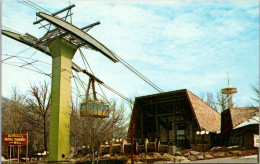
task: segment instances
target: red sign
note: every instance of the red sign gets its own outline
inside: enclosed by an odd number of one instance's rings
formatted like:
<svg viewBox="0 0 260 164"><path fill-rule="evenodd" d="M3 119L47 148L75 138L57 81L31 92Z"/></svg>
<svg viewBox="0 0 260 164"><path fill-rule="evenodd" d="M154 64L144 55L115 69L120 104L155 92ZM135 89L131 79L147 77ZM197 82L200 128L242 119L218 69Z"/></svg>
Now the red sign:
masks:
<svg viewBox="0 0 260 164"><path fill-rule="evenodd" d="M27 134L4 134L3 137L3 144L6 145L14 145L16 146L21 145L27 145Z"/></svg>

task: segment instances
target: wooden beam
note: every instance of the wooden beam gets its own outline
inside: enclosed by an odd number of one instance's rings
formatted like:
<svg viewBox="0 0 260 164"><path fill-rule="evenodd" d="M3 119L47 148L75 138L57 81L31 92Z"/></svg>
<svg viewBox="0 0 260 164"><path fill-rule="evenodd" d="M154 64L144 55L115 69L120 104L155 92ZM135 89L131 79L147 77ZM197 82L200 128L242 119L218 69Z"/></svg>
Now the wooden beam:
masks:
<svg viewBox="0 0 260 164"><path fill-rule="evenodd" d="M183 97L181 98L169 98L157 100L153 100L151 103L150 99L148 102L148 100L146 101L142 101L140 102L144 105L156 104L165 103L169 102L168 103L184 100L187 100L187 97Z"/></svg>
<svg viewBox="0 0 260 164"><path fill-rule="evenodd" d="M143 140L143 115L142 108L140 108L140 115L141 129L141 137Z"/></svg>
<svg viewBox="0 0 260 164"><path fill-rule="evenodd" d="M176 115L172 115L174 116L174 130L175 144L174 142L175 146L177 146L177 137L178 139L177 134L176 121ZM174 101L173 104L174 111L176 114L176 107Z"/></svg>

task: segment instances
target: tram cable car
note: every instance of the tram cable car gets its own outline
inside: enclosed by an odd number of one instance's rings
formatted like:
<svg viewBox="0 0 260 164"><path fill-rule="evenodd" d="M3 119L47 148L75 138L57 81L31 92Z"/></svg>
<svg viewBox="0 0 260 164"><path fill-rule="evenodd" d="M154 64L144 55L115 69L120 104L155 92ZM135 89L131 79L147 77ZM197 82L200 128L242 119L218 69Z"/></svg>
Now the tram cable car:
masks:
<svg viewBox="0 0 260 164"><path fill-rule="evenodd" d="M91 117L102 118L109 117L109 105L106 103L98 100L96 96L95 87L94 82L95 82L93 78L91 77L90 77L86 94L86 98L84 102L80 104L80 113L81 117ZM89 93L91 85L92 85L93 97L93 99L90 98Z"/></svg>

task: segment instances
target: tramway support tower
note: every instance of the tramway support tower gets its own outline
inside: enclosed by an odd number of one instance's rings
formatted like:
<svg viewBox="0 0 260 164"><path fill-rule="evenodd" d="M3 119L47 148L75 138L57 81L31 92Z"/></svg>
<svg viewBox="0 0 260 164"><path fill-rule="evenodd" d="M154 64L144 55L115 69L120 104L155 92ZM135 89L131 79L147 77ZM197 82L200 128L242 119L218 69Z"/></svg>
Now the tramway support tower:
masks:
<svg viewBox="0 0 260 164"><path fill-rule="evenodd" d="M27 33L22 35L9 31L3 30L2 34L39 50L52 57L52 73L51 96L50 124L49 135L49 156L48 158L49 162L60 162L69 160L70 140L70 114L71 92L71 68L79 72L77 65L71 62L74 55L78 48L83 47L98 51L114 62L118 61L113 52L99 42L83 30L88 30L94 26L99 24L99 22L89 25L80 29L77 27L66 21L67 17L71 16L71 9L76 5L70 5L70 6L52 14L47 14L42 12L36 13L36 16L40 17L41 19L34 22L34 25L46 20L49 24L41 26L40 28L53 25L55 28L51 30L49 29L45 35L39 39ZM64 11L68 11L66 16L60 19L57 15Z"/></svg>
<svg viewBox="0 0 260 164"><path fill-rule="evenodd" d="M223 88L222 90L222 94L226 94L227 96L227 98L228 108L232 108L233 107L233 103L232 96L234 93L237 93L237 88L233 88L230 86L229 79L229 75L227 72L228 80L228 84L227 88Z"/></svg>

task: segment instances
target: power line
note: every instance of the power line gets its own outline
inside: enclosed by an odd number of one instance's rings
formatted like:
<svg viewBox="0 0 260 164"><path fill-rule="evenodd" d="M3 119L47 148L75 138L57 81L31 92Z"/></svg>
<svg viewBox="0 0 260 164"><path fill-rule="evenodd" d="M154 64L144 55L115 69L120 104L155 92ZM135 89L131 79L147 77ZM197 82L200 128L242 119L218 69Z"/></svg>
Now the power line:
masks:
<svg viewBox="0 0 260 164"><path fill-rule="evenodd" d="M5 31L10 31L16 33L20 35L24 35L19 32L9 27L3 25L1 26L7 30ZM36 48L37 44L33 45L35 46L30 46L30 47L24 50L25 51L29 49L34 48L37 50L38 50L37 46ZM57 41L55 40L50 46L49 48L53 46L53 44ZM19 52L18 54L22 52L24 51ZM46 51L48 50L47 48Z"/></svg>
<svg viewBox="0 0 260 164"><path fill-rule="evenodd" d="M102 85L108 89L116 94L120 97L124 99L130 103L134 104L133 103L130 99L129 99L123 95L112 88L107 85L103 83L100 85ZM87 86L87 84L83 82L80 78L79 76L77 80L79 80L81 83L82 84L86 86ZM74 78L76 78L75 75Z"/></svg>
<svg viewBox="0 0 260 164"><path fill-rule="evenodd" d="M33 47L30 47L25 49L21 51L20 51L17 53L11 56L14 56L12 57L17 57L18 55L19 54L24 52L32 48ZM8 55L10 56L12 55Z"/></svg>
<svg viewBox="0 0 260 164"><path fill-rule="evenodd" d="M45 73L43 71L32 65L32 63L28 63L28 62L18 57L16 57L27 64L25 65L30 65L34 68L43 73ZM21 67L25 66L24 64L23 66L19 66ZM37 62L39 61L34 61Z"/></svg>
<svg viewBox="0 0 260 164"><path fill-rule="evenodd" d="M22 4L27 6L39 12L47 12L51 14L53 14L51 12L36 4L29 0L25 1L26 0L20 1L18 0L18 2L22 3Z"/></svg>
<svg viewBox="0 0 260 164"><path fill-rule="evenodd" d="M121 58L120 57L116 55L120 60L121 63L138 76L150 85L155 89L160 92L163 92L160 88L153 83L142 74ZM35 10L40 11L46 11L50 13L50 12L46 10L38 5L30 1L19 1L19 0L17 1ZM130 100L118 92L114 90L110 87L104 84L101 84L105 87L109 89L113 92L120 96L121 97L125 99L131 103L132 103L131 100ZM94 75L93 72L90 67L88 63L81 50L80 49L80 51L81 54L84 62L84 58L89 67L93 75ZM28 65L30 65L34 67L36 69L43 73L43 72L36 67L33 66L32 63L29 63L23 60L18 57L17 58L23 61ZM99 86L105 97L107 97L106 96L99 84L98 82L98 84ZM35 54L36 52L33 54L32 54L30 58ZM85 62L84 63L85 65ZM86 68L86 65L85 66Z"/></svg>
<svg viewBox="0 0 260 164"><path fill-rule="evenodd" d="M28 57L26 57L18 56L20 57L13 55L2 54L2 55L6 56L10 56L7 58L2 60L1 62L6 61L4 60L8 60L14 57L16 58L27 59L34 61L38 61L38 63L41 63L49 65L50 67L61 68L62 71L66 71L65 70L69 72L67 69L62 68L59 66L58 65L50 64L46 62L36 59Z"/></svg>
<svg viewBox="0 0 260 164"><path fill-rule="evenodd" d="M28 68L19 66L19 65L12 64L4 62L3 61L8 59L5 59L0 62L3 62L5 64L18 67L21 68L22 68L35 72L45 75L46 75L52 78L51 75L52 74L48 74L44 72L36 67L31 64L33 63L30 63L22 59L23 58L37 61L38 62L47 63L39 60L38 60L30 58L24 57L20 57L13 55L7 55L5 56L15 57L26 63L27 65L31 65L32 66L36 69L38 70L38 71ZM100 84L102 85L111 91L116 94L120 97L133 104L133 102L129 99L123 95L112 88L105 84ZM78 77L77 79L74 75L73 77L80 81L81 86L86 89L85 86L87 86L80 78L78 75L77 71L76 74ZM100 87L103 93L104 97L105 97L107 102L109 102L101 87ZM26 50L24 50L18 53L17 54L21 53L22 52ZM55 68L55 66L60 68L59 66L53 65ZM64 70L69 71L63 68L63 72ZM100 86L99 83L97 84ZM87 64L89 65L88 62ZM92 69L91 71L93 72ZM49 65L51 65L50 63Z"/></svg>
<svg viewBox="0 0 260 164"><path fill-rule="evenodd" d="M14 57L19 58L17 59L21 60L27 64L30 64L28 62L22 59L20 58L22 57L18 57L18 53L19 54L31 48L35 48L36 45L32 46L30 46L30 47L24 50L17 53ZM51 65L53 66L59 69L59 68L63 70L61 71L66 71L71 72L66 69L59 67L61 66ZM56 40L48 47L51 48L52 47L57 40ZM40 71L42 71L36 67L35 68L32 64L31 66ZM6 60L7 60L11 58L11 57L7 59L3 59ZM33 55L35 54L31 55L32 58ZM31 59L31 58L27 58L30 59ZM35 51L34 53L36 53Z"/></svg>
<svg viewBox="0 0 260 164"><path fill-rule="evenodd" d="M20 67L19 65L12 64L4 62L3 63L8 65L17 67L29 70L35 72L45 75L51 77L50 75L41 71L40 73L40 71L36 71L32 69L24 67Z"/></svg>
<svg viewBox="0 0 260 164"><path fill-rule="evenodd" d="M7 65L8 65L21 68L31 71L44 75L50 77L51 78L53 77L49 74L45 73L41 71L37 71L29 68L23 67L22 67L19 65L9 63L5 62L1 62L3 63ZM81 97L80 94L76 94L76 93L72 91L72 94L73 92L76 96ZM70 88L75 89L73 87Z"/></svg>
<svg viewBox="0 0 260 164"><path fill-rule="evenodd" d="M75 78L74 78L73 79L77 89L78 94L80 95L80 91L76 82ZM74 76L72 71L73 78Z"/></svg>
<svg viewBox="0 0 260 164"><path fill-rule="evenodd" d="M95 76L88 62L83 54L83 53L79 47L79 51L83 60L83 62L87 70L87 66L85 65L87 64L92 74ZM104 92L99 83L98 84L98 85L104 96L107 101L108 101L107 97ZM85 63L86 61L86 64Z"/></svg>
<svg viewBox="0 0 260 164"><path fill-rule="evenodd" d="M130 103L133 104L133 102L129 99L115 90L107 85L103 83L104 84L100 84L102 85L108 89L116 94Z"/></svg>
<svg viewBox="0 0 260 164"><path fill-rule="evenodd" d="M124 60L114 53L113 53L119 60L122 64L135 74L142 79L151 86L159 92L161 92L159 93L165 92L161 89L146 77L134 68Z"/></svg>
<svg viewBox="0 0 260 164"><path fill-rule="evenodd" d="M23 3L28 5L32 7L33 8L34 8L39 11L42 12L44 11L33 4L29 3L29 1L27 1L23 0Z"/></svg>
<svg viewBox="0 0 260 164"><path fill-rule="evenodd" d="M25 1L20 1L18 0L18 2L22 3L22 4L27 6L28 7L29 7L38 12L43 10L40 10L36 7L30 4Z"/></svg>
<svg viewBox="0 0 260 164"><path fill-rule="evenodd" d="M82 98L80 97L84 96L86 95L81 95L78 87L77 86L76 79L75 81L76 77L74 76L73 76L75 84L77 88L78 94L74 93L77 97ZM113 104L112 106L111 104L107 99L107 98L103 96L105 96L103 93L103 95L95 91L95 93L102 97L103 98L105 98L106 103L108 103L112 108ZM82 83L85 85L88 85L83 82ZM81 79L78 80L77 78L77 81L81 81Z"/></svg>
<svg viewBox="0 0 260 164"><path fill-rule="evenodd" d="M41 9L42 9L42 12L44 10L45 11L51 14L53 14L51 12L36 4L29 0L28 1L28 2L36 6Z"/></svg>
<svg viewBox="0 0 260 164"><path fill-rule="evenodd" d="M28 64L30 64L25 61L20 58L22 57L18 57L18 53L19 54L27 50L32 48L36 48L36 50L39 50L35 47L38 45L36 43L34 46L30 46L30 47L24 50L19 52L15 55L14 56L12 56L17 58L23 61ZM59 67L61 66L51 65L53 66L59 69L59 68L63 70L61 71L67 70L65 71L71 72L66 69ZM57 40L56 40L47 48L51 48ZM26 59L31 59L31 58L37 51L36 51L28 58ZM11 56L12 57L7 58L1 61L7 60L13 57ZM12 29L6 26L4 27L6 27L12 30ZM39 69L35 67L37 69L40 71L42 70L39 70ZM32 66L34 67L33 64ZM36 60L35 58L34 60ZM47 52L47 49L46 50Z"/></svg>
<svg viewBox="0 0 260 164"><path fill-rule="evenodd" d="M4 25L2 25L2 29L4 30L6 30L4 29L9 30L16 33L20 34L22 33L20 33L17 31L16 31L13 29Z"/></svg>
<svg viewBox="0 0 260 164"><path fill-rule="evenodd" d="M134 103L129 99L123 95L107 85L103 83L101 85L102 85L111 91L127 101L132 104ZM84 60L87 64L92 74L94 75L94 74L88 62L82 52L80 48L79 49L79 50L83 59L83 62ZM102 88L101 87L99 82L98 85L106 99L108 101L107 97L104 92Z"/></svg>
<svg viewBox="0 0 260 164"><path fill-rule="evenodd" d="M33 72L43 73L41 74L48 75L50 77L51 77L51 73L49 74L46 73L41 70L33 65L32 64L36 62L39 63L41 63L49 65L49 66L54 68L56 69L60 69L62 71L66 71L70 73L70 71L64 68L61 68L60 66L52 64L50 64L46 62L41 61L36 59L32 59L27 57L20 57L16 56L6 55L7 56L11 56L7 58L1 61L1 62L7 64L11 65L11 63L10 62L6 63L8 62L3 62L4 61L8 60L6 59L10 60L11 57L14 57L20 60L26 64L21 63L19 63L24 65L15 65L12 63L13 66L18 66L16 67L24 68L24 66L29 65L30 65L37 70L39 71L35 71ZM22 59L30 59L31 61L30 63ZM32 70L31 68L30 70Z"/></svg>
<svg viewBox="0 0 260 164"><path fill-rule="evenodd" d="M38 50L33 51L35 52L29 57L29 59L33 58L31 57L34 56Z"/></svg>
<svg viewBox="0 0 260 164"><path fill-rule="evenodd" d="M154 88L156 90L161 93L164 91L161 89L146 77L134 68L128 63L117 55L115 53L114 55L121 60L119 60L119 61L132 72L142 79L148 84ZM34 8L35 9L40 10L38 11L42 11L44 10L48 12L50 11L48 11L36 4L30 1L26 2L26 1L21 1L21 3L23 2L23 4L27 4ZM82 55L81 49L80 51L81 54L84 62L84 58L86 60L84 56L85 55ZM93 71L91 69L91 71L93 75ZM34 7L37 6L39 7ZM101 88L100 85L99 87ZM85 65L85 62L84 63ZM85 66L86 68L86 65Z"/></svg>

